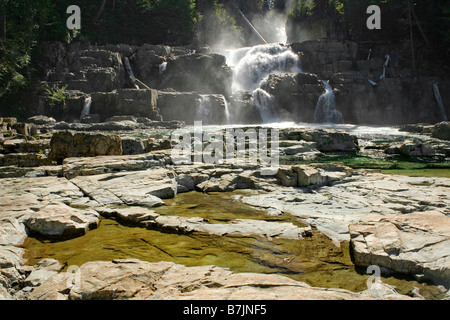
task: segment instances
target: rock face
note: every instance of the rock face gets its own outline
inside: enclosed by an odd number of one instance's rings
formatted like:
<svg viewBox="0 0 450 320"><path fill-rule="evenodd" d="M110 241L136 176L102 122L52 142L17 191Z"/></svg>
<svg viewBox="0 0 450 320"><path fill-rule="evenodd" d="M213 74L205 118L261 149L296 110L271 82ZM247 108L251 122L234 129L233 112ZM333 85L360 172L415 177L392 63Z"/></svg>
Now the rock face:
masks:
<svg viewBox="0 0 450 320"><path fill-rule="evenodd" d="M434 123L442 121L442 115L432 89L436 78L418 78L413 77L409 62L404 63L409 57L409 53L397 45L382 45L375 43L360 45L350 41L341 41L333 39L320 39L291 44L292 50L300 55L301 67L303 72L316 74L319 79L328 80L334 91L336 98L336 108L341 111L346 123L382 125L400 125L419 122ZM447 114L450 114L448 89L450 84L447 80L439 83L441 94ZM385 77L380 80L386 60L388 54L389 56L388 65L384 73ZM297 102L292 96L291 103ZM304 108L307 112L310 107Z"/></svg>
<svg viewBox="0 0 450 320"><path fill-rule="evenodd" d="M181 92L185 92L194 91L203 94L221 94L227 96L231 96L232 74L231 69L226 65L224 56L217 54L194 53L185 55L178 56L168 59L166 71L163 72L159 88L164 89L171 88Z"/></svg>
<svg viewBox="0 0 450 320"><path fill-rule="evenodd" d="M410 299L398 294L389 287L382 287L383 295L379 296L380 292L372 289L358 293L337 289L329 289L310 287L304 283L295 281L285 277L276 275L246 274L235 274L226 269L213 266L187 267L168 262L150 263L132 259L126 260L114 260L110 262L97 261L84 264L74 274L62 273L55 275L34 290L27 298L34 300L111 300L184 299L207 300L211 299L226 300L288 300L295 299L304 300L315 299L334 300L381 299Z"/></svg>
<svg viewBox="0 0 450 320"><path fill-rule="evenodd" d="M71 131L62 131L54 134L50 142L51 150L49 158L55 161L62 162L63 159L71 157L78 157L83 156L92 157L104 155L122 155L122 142L119 136L112 135L108 135L100 133L78 133Z"/></svg>
<svg viewBox="0 0 450 320"><path fill-rule="evenodd" d="M219 94L200 94L193 92L171 92L159 91L158 96L158 106L163 119L168 121L173 120L178 120L183 119L188 125L194 125L194 121L202 121L204 125L213 124L224 124L227 122L226 109L226 101L224 96Z"/></svg>
<svg viewBox="0 0 450 320"><path fill-rule="evenodd" d="M378 265L401 273L412 274L419 278L430 280L437 284L448 286L450 282L450 259L448 249L450 245L450 218L440 213L434 212L423 212L404 215L397 215L385 217L374 217L349 226L351 243L356 265L363 266Z"/></svg>
<svg viewBox="0 0 450 320"><path fill-rule="evenodd" d="M146 117L152 120L162 121L157 105L158 94L156 90L140 89L119 89L112 92L101 92L92 94L92 100L91 113L99 114L102 121L113 116L128 115L132 115L138 117Z"/></svg>
<svg viewBox="0 0 450 320"><path fill-rule="evenodd" d="M277 111L277 115L283 120L287 121L304 122L313 122L316 105L320 95L324 92L323 87L316 75L304 73L297 74L270 75L261 88L274 96L274 107Z"/></svg>

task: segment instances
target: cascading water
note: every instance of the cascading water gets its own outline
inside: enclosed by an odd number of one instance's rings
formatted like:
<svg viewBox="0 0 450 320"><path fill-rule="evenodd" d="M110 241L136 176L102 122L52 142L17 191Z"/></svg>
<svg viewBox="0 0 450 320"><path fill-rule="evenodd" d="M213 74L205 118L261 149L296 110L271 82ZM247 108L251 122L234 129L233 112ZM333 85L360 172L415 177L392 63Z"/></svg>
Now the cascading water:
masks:
<svg viewBox="0 0 450 320"><path fill-rule="evenodd" d="M273 102L275 97L264 90L258 87L253 93L253 101L260 113L263 123L267 123L274 122L278 121L274 107Z"/></svg>
<svg viewBox="0 0 450 320"><path fill-rule="evenodd" d="M210 98L208 95L200 95L200 97L198 100L198 106L196 115L196 119L201 120L206 124L210 123L212 119L212 106Z"/></svg>
<svg viewBox="0 0 450 320"><path fill-rule="evenodd" d="M231 112L229 106L229 104L224 96L223 95L223 100L225 108L226 123L229 124L232 122L231 116L232 118Z"/></svg>
<svg viewBox="0 0 450 320"><path fill-rule="evenodd" d="M298 56L287 46L280 44L269 44L265 45L260 45L253 47L237 49L228 52L227 59L227 63L234 68L233 83L232 89L234 92L239 91L253 91L259 88L261 80L265 77L271 74L290 73L296 73L301 72L298 61Z"/></svg>
<svg viewBox="0 0 450 320"><path fill-rule="evenodd" d="M80 119L81 120L85 117L90 115L90 111L92 102L92 98L90 96L85 99L85 101L84 106L81 114Z"/></svg>
<svg viewBox="0 0 450 320"><path fill-rule="evenodd" d="M159 76L162 76L165 71L166 71L167 67L167 62L164 62L160 64L159 67Z"/></svg>
<svg viewBox="0 0 450 320"><path fill-rule="evenodd" d="M314 123L326 123L343 124L343 117L341 112L336 109L335 94L334 96L333 89L327 81L322 80L323 85L324 84L326 91L323 95L321 95L316 106L314 117Z"/></svg>
<svg viewBox="0 0 450 320"><path fill-rule="evenodd" d="M253 92L253 100L259 111L264 122L276 121L277 119L273 104L274 97L272 95L261 88L262 81L270 74L293 73L297 73L301 72L299 67L298 56L287 46L280 44L266 44L253 47L233 50L227 53L227 63L234 68L232 91L235 92L242 91Z"/></svg>

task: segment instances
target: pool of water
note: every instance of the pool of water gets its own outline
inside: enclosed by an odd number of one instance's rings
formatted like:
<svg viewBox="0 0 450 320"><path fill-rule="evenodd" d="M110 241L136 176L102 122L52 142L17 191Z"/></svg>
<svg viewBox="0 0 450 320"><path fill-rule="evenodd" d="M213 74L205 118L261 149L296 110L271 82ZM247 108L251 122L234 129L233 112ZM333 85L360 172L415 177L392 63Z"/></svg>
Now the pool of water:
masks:
<svg viewBox="0 0 450 320"><path fill-rule="evenodd" d="M312 286L331 288L341 288L357 292L367 289L366 282L369 276L363 269L355 268L350 255L349 243L343 243L338 248L326 237L314 229L312 237L299 240L269 239L256 237L226 236L221 237L197 233L182 235L162 232L124 225L113 219L102 219L99 228L89 232L85 236L65 241L54 241L32 238L28 238L23 246L26 250L25 256L28 264L32 265L45 258L54 258L61 262L66 268L73 265L80 266L86 262L99 260L108 261L115 259L136 258L148 262L169 261L188 266L213 265L229 268L234 272L276 273L296 280L305 282ZM284 222L289 221L300 226L304 223L289 215L285 215L273 218L265 215L263 211L255 209L238 201L243 192L205 194L191 192L179 195L174 199L166 200L167 206L156 209L161 214L187 216L200 216L208 219L213 223L224 223L236 219L261 219ZM420 293L429 299L439 299L444 296L437 287L417 282L411 279L397 275L382 278L383 282L396 286L399 293L408 294L417 286Z"/></svg>

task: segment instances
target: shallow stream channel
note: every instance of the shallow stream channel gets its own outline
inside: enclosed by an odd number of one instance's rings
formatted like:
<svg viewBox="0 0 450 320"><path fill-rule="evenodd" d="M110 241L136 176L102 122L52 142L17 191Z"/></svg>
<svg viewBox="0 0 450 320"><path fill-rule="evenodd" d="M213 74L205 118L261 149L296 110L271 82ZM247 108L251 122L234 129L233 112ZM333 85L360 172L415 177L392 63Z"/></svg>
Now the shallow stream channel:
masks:
<svg viewBox="0 0 450 320"><path fill-rule="evenodd" d="M53 241L44 239L28 238L23 246L26 250L27 264L32 265L45 258L54 258L64 265L66 270L69 266L79 266L90 261L134 258L150 262L168 261L189 266L214 265L227 268L237 273L248 273L280 274L316 287L339 288L357 292L367 289L367 281L370 277L365 268L358 268L353 264L348 242L342 242L339 248L328 238L313 228L312 236L297 240L277 239L269 239L265 237L238 236L232 235L218 236L200 233L183 234L169 233L126 225L111 218L103 218L98 228L81 237L64 241ZM275 222L290 222L300 227L305 226L300 220L288 214L273 217L240 201L243 196L248 195L250 191L237 191L224 193L209 193L191 192L177 195L174 199L165 200L166 206L154 209L158 214L188 217L203 217L211 223L227 223L237 219L265 220ZM444 296L437 286L418 282L413 279L397 274L392 274L387 276L382 276L381 281L396 287L399 293L411 295L414 289L427 299L440 299Z"/></svg>

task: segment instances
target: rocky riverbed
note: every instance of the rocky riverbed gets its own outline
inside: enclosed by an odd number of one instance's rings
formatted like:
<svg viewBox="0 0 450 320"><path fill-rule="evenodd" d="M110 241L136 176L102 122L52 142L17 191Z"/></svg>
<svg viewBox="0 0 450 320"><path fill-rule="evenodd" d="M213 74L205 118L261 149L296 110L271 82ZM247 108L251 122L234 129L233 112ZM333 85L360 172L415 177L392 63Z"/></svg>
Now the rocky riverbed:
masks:
<svg viewBox="0 0 450 320"><path fill-rule="evenodd" d="M195 164L175 165L171 158L172 144L168 132L173 124L124 133L101 131L55 131L49 118L39 124L17 125L15 119L3 119L2 139L0 205L0 298L7 299L247 299L399 299L447 298L450 281L449 177L415 177L383 174L379 170L363 169L326 158L338 152L394 164L399 158L408 163L433 165L438 171L448 165L449 143L441 134L443 125L422 127L421 131L403 135L379 137L353 134L347 130L299 128L281 129L279 149L282 163L273 175L265 175L259 164ZM100 261L94 253L73 270L50 251L41 256L31 252L36 246L26 246L34 238L43 245L81 239L98 230L111 219L121 225L158 232L146 240L151 248L159 236L171 235L173 243L185 236L212 239L258 239L271 244L268 256L253 254L259 267L252 269L208 265L192 259L189 266L170 259L170 252L158 261L147 261L133 255L133 243L117 258ZM337 262L324 257L321 263L342 264L344 269L363 270L375 264L385 276L411 279L417 288L405 291L384 282L368 288L352 289L329 285L312 286L292 276L309 270L306 262L295 253L277 252L284 240L301 245L302 241L310 241L326 252L337 252L348 260ZM245 205L259 213L248 215L206 215L194 202L188 214L178 213L169 201L176 201L178 195L228 193L238 190L246 192L235 195L233 206ZM338 271L329 272L331 280ZM271 268L284 271L267 272Z"/></svg>

